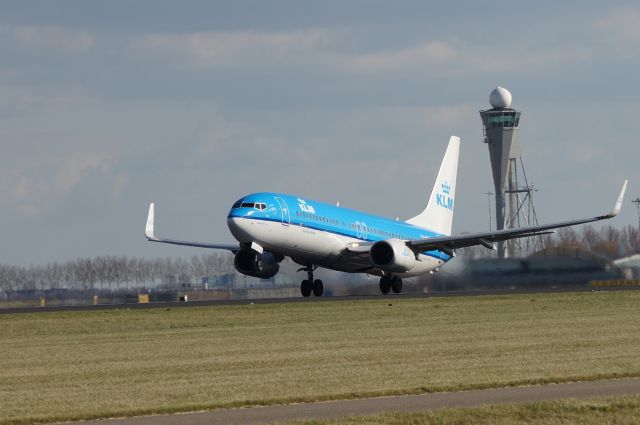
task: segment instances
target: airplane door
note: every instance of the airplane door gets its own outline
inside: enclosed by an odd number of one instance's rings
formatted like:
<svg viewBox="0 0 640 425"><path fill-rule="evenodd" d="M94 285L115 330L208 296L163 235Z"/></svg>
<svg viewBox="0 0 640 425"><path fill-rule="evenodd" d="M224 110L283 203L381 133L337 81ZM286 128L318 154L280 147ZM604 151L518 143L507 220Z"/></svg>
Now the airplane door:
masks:
<svg viewBox="0 0 640 425"><path fill-rule="evenodd" d="M283 199L279 197L275 197L275 199L279 206L281 211L282 223L282 225L286 226L290 225L290 213L288 207L286 203Z"/></svg>

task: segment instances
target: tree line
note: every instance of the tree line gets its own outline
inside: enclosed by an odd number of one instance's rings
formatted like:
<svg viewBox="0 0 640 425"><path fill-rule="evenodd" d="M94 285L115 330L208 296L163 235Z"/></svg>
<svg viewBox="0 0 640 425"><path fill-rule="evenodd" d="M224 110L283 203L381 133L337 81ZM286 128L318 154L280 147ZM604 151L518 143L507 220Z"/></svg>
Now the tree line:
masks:
<svg viewBox="0 0 640 425"><path fill-rule="evenodd" d="M188 259L177 258L144 259L121 256L100 256L92 258L83 258L61 263L54 262L43 265L20 266L12 265L0 265L0 291L33 290L44 290L58 288L81 290L115 291L135 287L139 289L174 287L179 284L200 282L201 277L232 273L235 271L233 264L233 256L228 253L215 251Z"/></svg>
<svg viewBox="0 0 640 425"><path fill-rule="evenodd" d="M226 252L213 251L187 260L180 258L144 259L122 256L100 256L92 258L82 258L62 263L55 262L44 265L21 266L0 264L0 291L66 289L100 291L117 291L130 288L147 289L174 287L186 283L199 283L202 277L234 273L233 256ZM611 260L640 252L640 234L635 226L627 226L621 229L606 225L598 230L589 225L578 228L564 228L554 234L544 235L544 248L561 247L576 247L592 251L597 254ZM458 255L464 258L485 258L496 254L483 247L473 247L458 251Z"/></svg>

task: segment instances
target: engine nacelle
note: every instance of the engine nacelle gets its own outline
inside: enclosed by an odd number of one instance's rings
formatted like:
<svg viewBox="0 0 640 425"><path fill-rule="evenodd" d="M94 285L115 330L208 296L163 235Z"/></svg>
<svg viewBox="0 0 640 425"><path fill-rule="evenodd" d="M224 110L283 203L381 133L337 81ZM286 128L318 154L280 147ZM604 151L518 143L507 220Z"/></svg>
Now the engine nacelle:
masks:
<svg viewBox="0 0 640 425"><path fill-rule="evenodd" d="M246 275L263 279L268 279L278 273L279 269L279 263L280 259L271 253L265 252L261 254L252 250L245 251L241 250L236 253L234 260L234 265L237 271Z"/></svg>
<svg viewBox="0 0 640 425"><path fill-rule="evenodd" d="M398 239L391 239L376 242L370 249L369 256L370 263L374 266L388 272L405 272L413 268L417 261L413 252L404 242Z"/></svg>

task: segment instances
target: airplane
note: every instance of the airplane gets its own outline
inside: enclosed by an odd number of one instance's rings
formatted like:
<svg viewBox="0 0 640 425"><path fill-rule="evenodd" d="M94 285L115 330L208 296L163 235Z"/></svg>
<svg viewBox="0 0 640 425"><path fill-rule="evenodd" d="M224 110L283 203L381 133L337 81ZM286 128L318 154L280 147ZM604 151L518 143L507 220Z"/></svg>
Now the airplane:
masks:
<svg viewBox="0 0 640 425"><path fill-rule="evenodd" d="M626 179L612 211L605 215L544 225L460 235L451 235L455 195L460 139L452 135L448 145L426 208L419 214L405 221L390 219L297 196L269 192L255 193L245 196L234 203L229 212L227 222L230 232L239 243L233 245L196 242L159 238L154 233L154 202L150 203L145 232L148 241L231 251L234 255L234 266L242 274L265 279L270 278L279 272L280 263L287 257L303 267L297 271L307 271L307 278L300 284L301 296L323 296L323 281L314 278L314 271L319 267L350 273L363 273L380 277L379 287L382 294L401 293L402 279L437 271L455 256L455 249L479 245L495 250L495 243L511 239L542 235L552 233L554 229L612 218L619 214L627 184Z"/></svg>

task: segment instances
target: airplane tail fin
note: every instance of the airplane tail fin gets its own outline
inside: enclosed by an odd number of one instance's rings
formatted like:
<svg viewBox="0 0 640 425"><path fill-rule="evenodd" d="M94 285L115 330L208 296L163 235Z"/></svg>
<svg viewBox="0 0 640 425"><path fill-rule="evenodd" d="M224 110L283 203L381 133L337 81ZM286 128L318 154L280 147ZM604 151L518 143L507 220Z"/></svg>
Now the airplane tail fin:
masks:
<svg viewBox="0 0 640 425"><path fill-rule="evenodd" d="M438 175L426 208L418 215L406 221L407 223L425 228L441 235L451 235L456 184L458 162L460 142L460 138L455 136L451 136L447 149L440 167Z"/></svg>

